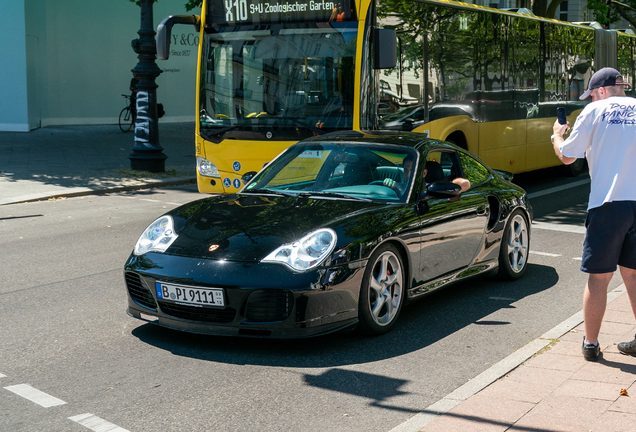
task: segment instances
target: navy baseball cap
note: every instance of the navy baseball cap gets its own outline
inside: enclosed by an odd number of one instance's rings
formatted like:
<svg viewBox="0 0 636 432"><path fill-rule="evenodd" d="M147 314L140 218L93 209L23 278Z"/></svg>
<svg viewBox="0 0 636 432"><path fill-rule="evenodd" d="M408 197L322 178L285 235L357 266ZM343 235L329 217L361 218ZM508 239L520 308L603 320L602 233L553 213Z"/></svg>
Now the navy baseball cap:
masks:
<svg viewBox="0 0 636 432"><path fill-rule="evenodd" d="M584 100L588 98L593 90L601 87L621 85L627 86L631 85L629 83L623 82L623 78L621 74L615 68L606 67L595 72L589 81L588 85L588 89L579 97L580 100Z"/></svg>

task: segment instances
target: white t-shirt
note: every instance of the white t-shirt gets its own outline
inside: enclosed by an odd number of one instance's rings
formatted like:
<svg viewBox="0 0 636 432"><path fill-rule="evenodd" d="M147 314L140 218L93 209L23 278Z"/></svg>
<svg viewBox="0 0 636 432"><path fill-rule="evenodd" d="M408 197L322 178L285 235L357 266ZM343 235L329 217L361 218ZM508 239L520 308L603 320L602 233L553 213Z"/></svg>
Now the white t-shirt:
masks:
<svg viewBox="0 0 636 432"><path fill-rule="evenodd" d="M591 190L587 209L598 207L607 202L618 201L636 201L636 99L624 96L612 96L612 97L590 103L586 106L578 117L569 137L559 148L563 156L580 158L586 157L589 165L591 181Z"/></svg>

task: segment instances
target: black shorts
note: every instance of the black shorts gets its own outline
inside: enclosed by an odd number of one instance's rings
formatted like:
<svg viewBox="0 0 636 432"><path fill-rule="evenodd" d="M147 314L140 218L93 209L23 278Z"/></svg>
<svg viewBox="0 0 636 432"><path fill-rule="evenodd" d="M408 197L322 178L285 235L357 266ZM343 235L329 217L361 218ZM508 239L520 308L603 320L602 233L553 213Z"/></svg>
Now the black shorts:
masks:
<svg viewBox="0 0 636 432"><path fill-rule="evenodd" d="M618 201L605 203L601 206L589 210L586 221L586 233L583 248L581 271L588 273L610 273L616 271L618 265L632 269L636 269L636 201Z"/></svg>

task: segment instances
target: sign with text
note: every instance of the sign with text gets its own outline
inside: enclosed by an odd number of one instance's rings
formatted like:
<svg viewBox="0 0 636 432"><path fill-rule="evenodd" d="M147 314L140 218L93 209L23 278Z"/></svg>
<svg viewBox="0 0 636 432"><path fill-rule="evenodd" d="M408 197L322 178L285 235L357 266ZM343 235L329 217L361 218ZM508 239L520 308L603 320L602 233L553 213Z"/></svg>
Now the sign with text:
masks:
<svg viewBox="0 0 636 432"><path fill-rule="evenodd" d="M268 1L250 0L210 0L208 4L208 14L206 22L213 26L224 25L285 23L294 22L320 22L349 21L356 18L352 6L351 0L272 0Z"/></svg>

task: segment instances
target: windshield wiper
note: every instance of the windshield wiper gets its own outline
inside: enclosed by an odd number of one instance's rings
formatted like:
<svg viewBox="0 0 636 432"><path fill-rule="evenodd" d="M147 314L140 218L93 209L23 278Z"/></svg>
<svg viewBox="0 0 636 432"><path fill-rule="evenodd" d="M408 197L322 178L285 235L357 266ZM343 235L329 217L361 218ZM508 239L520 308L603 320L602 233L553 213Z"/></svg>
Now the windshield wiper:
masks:
<svg viewBox="0 0 636 432"><path fill-rule="evenodd" d="M275 194L283 196L294 197L298 197L299 194L283 191L264 188L261 188L257 189L251 189L242 191L241 193L254 193Z"/></svg>
<svg viewBox="0 0 636 432"><path fill-rule="evenodd" d="M344 198L360 201L368 202L372 202L373 200L366 198L340 193L334 192L317 191L313 192L304 192L297 194L302 197L319 196L324 196Z"/></svg>
<svg viewBox="0 0 636 432"><path fill-rule="evenodd" d="M201 127L201 136L210 141L218 144L222 141L222 137L224 133L241 127L246 126L242 123L240 123L217 129L209 126Z"/></svg>
<svg viewBox="0 0 636 432"><path fill-rule="evenodd" d="M327 132L324 131L314 126L305 123L298 120L298 119L291 117L283 117L279 118L276 118L276 120L287 120L296 124L312 131L320 135L321 135Z"/></svg>

